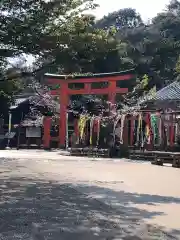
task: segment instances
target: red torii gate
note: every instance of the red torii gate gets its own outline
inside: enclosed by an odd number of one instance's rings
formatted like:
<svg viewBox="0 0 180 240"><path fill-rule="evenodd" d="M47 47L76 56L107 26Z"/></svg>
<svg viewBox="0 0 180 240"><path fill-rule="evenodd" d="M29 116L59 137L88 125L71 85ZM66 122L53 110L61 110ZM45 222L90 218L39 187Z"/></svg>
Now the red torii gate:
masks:
<svg viewBox="0 0 180 240"><path fill-rule="evenodd" d="M60 114L59 137L59 147L65 147L66 135L66 120L67 108L69 101L69 96L74 95L86 94L87 95L100 95L98 94L104 95L108 95L108 99L111 103L115 103L115 98L117 93L124 94L128 92L128 84L126 84L126 87L119 87L117 83L120 81L126 81L134 79L134 70L128 70L130 71L116 72L112 73L94 74L86 76L71 76L67 75L45 74L48 84L57 86L55 90L51 90L51 94L55 96L59 96L60 106ZM48 149L50 142L50 129L51 119L46 116L44 123L44 147ZM97 82L107 83L104 89L99 87L95 88L91 87L93 83L99 83ZM71 89L69 84L83 84L82 88L80 87L77 89Z"/></svg>

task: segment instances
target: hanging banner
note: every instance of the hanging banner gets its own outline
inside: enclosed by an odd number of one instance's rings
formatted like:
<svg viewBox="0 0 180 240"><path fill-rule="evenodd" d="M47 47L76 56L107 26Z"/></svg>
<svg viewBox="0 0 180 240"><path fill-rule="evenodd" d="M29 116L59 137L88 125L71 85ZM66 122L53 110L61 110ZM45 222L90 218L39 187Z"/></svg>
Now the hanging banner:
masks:
<svg viewBox="0 0 180 240"><path fill-rule="evenodd" d="M11 127L12 115L13 114L9 113L9 120L8 129L9 135L11 132Z"/></svg>
<svg viewBox="0 0 180 240"><path fill-rule="evenodd" d="M84 132L87 119L87 116L85 115L81 115L79 119L78 125L80 134L80 137L82 140Z"/></svg>

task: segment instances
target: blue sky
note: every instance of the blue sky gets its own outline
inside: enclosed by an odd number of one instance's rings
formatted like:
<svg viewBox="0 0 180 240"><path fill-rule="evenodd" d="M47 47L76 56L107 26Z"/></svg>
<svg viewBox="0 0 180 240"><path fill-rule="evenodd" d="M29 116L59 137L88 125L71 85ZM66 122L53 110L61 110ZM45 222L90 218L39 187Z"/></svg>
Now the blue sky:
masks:
<svg viewBox="0 0 180 240"><path fill-rule="evenodd" d="M143 0L145 1L141 0L96 0L96 1L100 6L99 8L94 11L94 12L97 17L97 18L101 18L102 16L106 15L110 12L116 11L122 8L126 8L128 7L135 8L141 15L143 19L143 20L147 20L155 16L156 16L157 13L165 9L165 7L169 2L171 0Z"/></svg>

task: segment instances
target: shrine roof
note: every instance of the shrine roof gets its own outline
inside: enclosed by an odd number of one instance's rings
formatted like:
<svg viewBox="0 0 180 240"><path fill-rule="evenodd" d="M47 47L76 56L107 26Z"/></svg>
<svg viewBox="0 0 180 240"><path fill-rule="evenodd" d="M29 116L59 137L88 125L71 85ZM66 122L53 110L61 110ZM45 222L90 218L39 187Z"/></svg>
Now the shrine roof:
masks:
<svg viewBox="0 0 180 240"><path fill-rule="evenodd" d="M18 108L20 104L24 103L24 102L28 101L29 98L25 97L27 98L22 98L24 97L20 98L16 98L14 102L15 103L11 105L10 108L11 110L14 109Z"/></svg>
<svg viewBox="0 0 180 240"><path fill-rule="evenodd" d="M76 79L93 78L97 78L95 77L101 78L102 76L102 78L106 77L122 75L130 74L134 74L135 72L134 68L129 70L117 72L103 73L96 73L92 74L90 73L86 75L70 75L72 74L66 75L55 74L47 73L44 75L47 77L63 79Z"/></svg>
<svg viewBox="0 0 180 240"><path fill-rule="evenodd" d="M180 82L176 81L163 88L156 93L155 100L180 100Z"/></svg>

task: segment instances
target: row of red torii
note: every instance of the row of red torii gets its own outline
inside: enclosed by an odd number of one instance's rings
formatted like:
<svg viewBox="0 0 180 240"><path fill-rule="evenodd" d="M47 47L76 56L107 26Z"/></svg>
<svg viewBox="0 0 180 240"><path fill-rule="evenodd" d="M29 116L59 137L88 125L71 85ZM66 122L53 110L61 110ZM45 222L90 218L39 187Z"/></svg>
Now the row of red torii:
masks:
<svg viewBox="0 0 180 240"><path fill-rule="evenodd" d="M58 86L55 90L51 90L51 94L55 96L59 96L60 106L60 112L59 135L59 147L64 149L66 142L66 125L67 125L66 121L67 109L69 101L69 97L72 95L94 95L92 94L99 95L108 95L108 101L114 104L116 98L116 94L124 94L128 92L128 87L119 87L117 83L121 81L127 81L127 84L121 84L128 86L128 81L135 79L135 75L133 70L129 70L129 71L110 73L96 74L84 76L69 76L65 75L47 74L45 76L47 80L48 85L54 86ZM44 148L49 148L51 139L50 133L51 123L51 117L46 116L44 119L44 135L43 140L44 144ZM99 82L104 82L108 83L105 88L92 88L92 83L96 83ZM78 89L71 89L69 84L84 84ZM77 128L77 126L74 127Z"/></svg>

